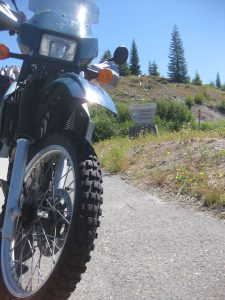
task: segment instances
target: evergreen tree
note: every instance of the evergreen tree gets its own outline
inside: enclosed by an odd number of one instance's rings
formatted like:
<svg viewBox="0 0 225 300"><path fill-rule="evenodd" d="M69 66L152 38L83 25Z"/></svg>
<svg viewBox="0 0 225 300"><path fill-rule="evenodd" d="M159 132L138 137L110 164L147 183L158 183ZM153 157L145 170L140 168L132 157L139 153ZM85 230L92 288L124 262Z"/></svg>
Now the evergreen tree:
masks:
<svg viewBox="0 0 225 300"><path fill-rule="evenodd" d="M141 74L141 72L140 68L138 52L137 47L134 39L132 42L132 43L130 55L130 70L132 75L136 75L137 76Z"/></svg>
<svg viewBox="0 0 225 300"><path fill-rule="evenodd" d="M159 76L160 74L158 71L158 66L155 61L153 63L149 62L149 69L148 67L149 75L152 76Z"/></svg>
<svg viewBox="0 0 225 300"><path fill-rule="evenodd" d="M202 81L198 72L199 71L196 71L195 76L195 77L192 81L193 84L201 86L202 85Z"/></svg>
<svg viewBox="0 0 225 300"><path fill-rule="evenodd" d="M119 65L120 69L120 75L122 76L126 76L131 75L131 73L128 63L127 62L121 65Z"/></svg>
<svg viewBox="0 0 225 300"><path fill-rule="evenodd" d="M216 86L217 88L221 88L221 83L219 71L216 76Z"/></svg>
<svg viewBox="0 0 225 300"><path fill-rule="evenodd" d="M176 82L184 82L184 83L188 81L187 68L186 61L185 61L183 44L177 26L175 25L173 29L170 46L169 51L168 75L170 79Z"/></svg>
<svg viewBox="0 0 225 300"><path fill-rule="evenodd" d="M113 57L112 56L112 55L110 50L106 50L100 60L102 62L107 60Z"/></svg>

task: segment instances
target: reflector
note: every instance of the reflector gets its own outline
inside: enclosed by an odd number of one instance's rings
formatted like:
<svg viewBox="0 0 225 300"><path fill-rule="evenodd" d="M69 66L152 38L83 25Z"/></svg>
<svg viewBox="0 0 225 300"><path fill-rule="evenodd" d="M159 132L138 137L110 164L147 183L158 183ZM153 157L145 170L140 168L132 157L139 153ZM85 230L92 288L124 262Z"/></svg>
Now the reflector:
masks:
<svg viewBox="0 0 225 300"><path fill-rule="evenodd" d="M98 76L98 80L100 84L109 84L113 79L113 74L111 70L106 68L104 69L103 69L99 72Z"/></svg>

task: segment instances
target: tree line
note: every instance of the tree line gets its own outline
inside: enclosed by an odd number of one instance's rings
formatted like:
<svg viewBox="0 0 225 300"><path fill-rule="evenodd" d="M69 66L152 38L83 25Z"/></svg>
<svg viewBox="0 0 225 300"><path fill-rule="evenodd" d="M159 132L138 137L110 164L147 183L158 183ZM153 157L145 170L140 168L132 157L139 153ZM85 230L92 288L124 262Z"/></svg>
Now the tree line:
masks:
<svg viewBox="0 0 225 300"><path fill-rule="evenodd" d="M188 70L186 61L184 53L184 49L182 40L177 26L175 25L172 30L171 39L169 47L169 57L168 70L167 74L169 79L173 82L180 83L190 83L190 78L188 75ZM129 63L126 63L120 66L120 76L134 75L136 76L141 75L141 68L139 56L137 46L135 41L133 39L131 47ZM157 63L155 61L151 62L150 60L148 68L148 74L151 76L160 76ZM218 88L225 89L225 84L222 85L219 72L216 75L215 83L211 81L210 85L214 86ZM198 85L202 85L202 81L198 71L196 70L195 76L192 81L193 84ZM106 50L101 59L102 60L108 59L112 57L110 50Z"/></svg>

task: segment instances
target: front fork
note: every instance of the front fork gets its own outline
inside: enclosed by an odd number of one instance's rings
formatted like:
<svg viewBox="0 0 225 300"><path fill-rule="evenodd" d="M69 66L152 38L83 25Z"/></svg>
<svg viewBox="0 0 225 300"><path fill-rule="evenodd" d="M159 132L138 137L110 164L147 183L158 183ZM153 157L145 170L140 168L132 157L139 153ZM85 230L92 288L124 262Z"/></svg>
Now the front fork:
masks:
<svg viewBox="0 0 225 300"><path fill-rule="evenodd" d="M19 202L23 185L26 165L27 164L27 160L30 142L28 139L17 139L17 145L15 157L13 165L13 168L11 176L9 191L6 208L3 227L2 232L2 238L5 239L12 240L15 236L15 230L17 218L21 216L21 208Z"/></svg>
<svg viewBox="0 0 225 300"><path fill-rule="evenodd" d="M13 240L15 236L16 223L18 218L21 217L22 213L21 209L20 200L22 190L24 181L25 171L27 163L28 154L30 143L29 139L18 139L17 142L16 152L11 176L9 191L6 208L3 227L2 232L2 239L9 240ZM68 172L67 160L62 157L57 161L55 171L55 175L54 190L60 189L64 189L64 185L65 177Z"/></svg>

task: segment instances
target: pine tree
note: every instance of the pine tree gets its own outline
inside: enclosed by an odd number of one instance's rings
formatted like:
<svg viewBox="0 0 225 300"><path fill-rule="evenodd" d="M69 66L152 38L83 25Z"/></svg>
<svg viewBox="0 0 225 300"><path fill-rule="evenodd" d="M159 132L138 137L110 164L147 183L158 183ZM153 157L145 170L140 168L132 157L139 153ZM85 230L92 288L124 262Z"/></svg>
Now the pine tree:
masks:
<svg viewBox="0 0 225 300"><path fill-rule="evenodd" d="M131 75L131 73L128 63L127 62L121 65L119 65L120 69L120 75L122 76L126 76Z"/></svg>
<svg viewBox="0 0 225 300"><path fill-rule="evenodd" d="M173 29L170 46L168 70L168 75L170 79L176 82L184 82L184 83L188 81L187 68L186 61L184 55L184 50L182 41L177 26L175 25Z"/></svg>
<svg viewBox="0 0 225 300"><path fill-rule="evenodd" d="M221 88L221 83L219 71L216 76L216 86L217 88Z"/></svg>
<svg viewBox="0 0 225 300"><path fill-rule="evenodd" d="M201 86L202 85L202 81L198 72L199 71L196 71L195 76L195 77L192 81L193 84Z"/></svg>
<svg viewBox="0 0 225 300"><path fill-rule="evenodd" d="M160 74L158 71L158 66L155 61L153 63L149 62L149 66L148 71L150 76L159 76Z"/></svg>
<svg viewBox="0 0 225 300"><path fill-rule="evenodd" d="M112 55L110 50L106 50L100 60L102 62L107 60L113 57L112 56Z"/></svg>
<svg viewBox="0 0 225 300"><path fill-rule="evenodd" d="M141 72L140 68L138 52L137 47L134 39L132 42L132 43L130 55L130 70L132 75L136 75L137 76L141 74Z"/></svg>

